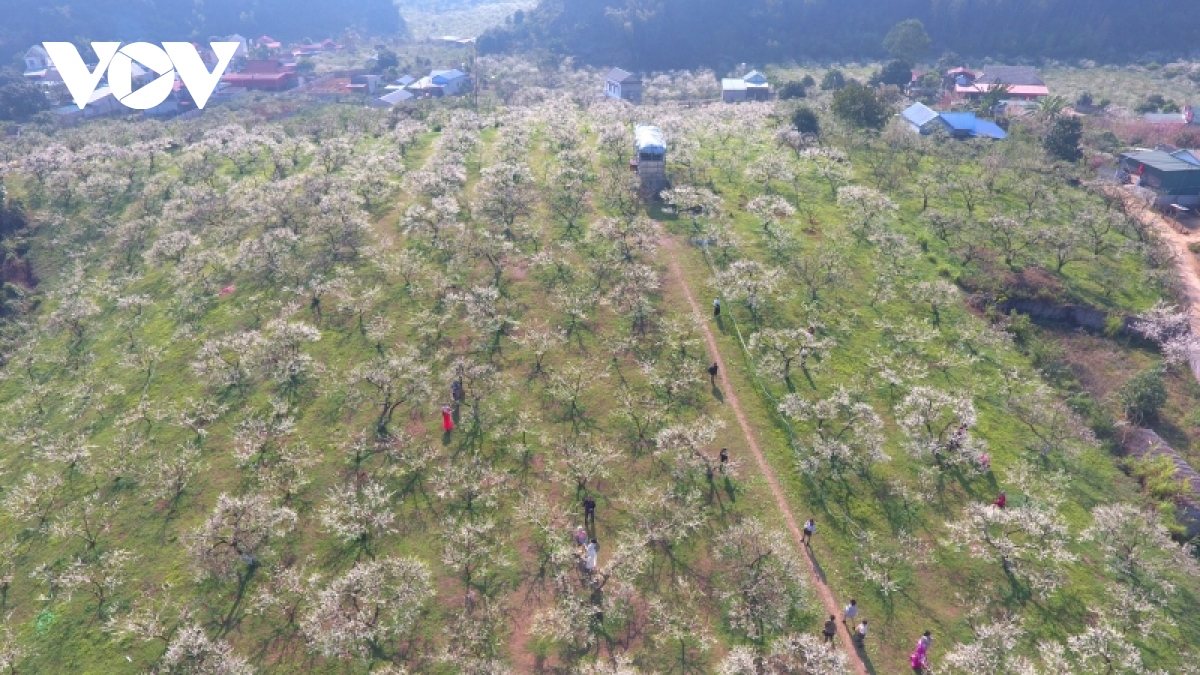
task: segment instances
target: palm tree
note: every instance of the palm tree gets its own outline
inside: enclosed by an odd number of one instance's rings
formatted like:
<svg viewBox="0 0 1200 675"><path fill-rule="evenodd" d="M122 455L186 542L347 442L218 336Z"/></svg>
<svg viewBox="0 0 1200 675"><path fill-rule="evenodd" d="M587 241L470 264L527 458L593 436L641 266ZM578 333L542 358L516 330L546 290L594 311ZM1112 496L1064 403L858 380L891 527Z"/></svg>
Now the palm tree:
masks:
<svg viewBox="0 0 1200 675"><path fill-rule="evenodd" d="M1066 98L1057 95L1045 97L1039 100L1035 108L1035 114L1041 119L1048 121L1057 118L1067 106Z"/></svg>

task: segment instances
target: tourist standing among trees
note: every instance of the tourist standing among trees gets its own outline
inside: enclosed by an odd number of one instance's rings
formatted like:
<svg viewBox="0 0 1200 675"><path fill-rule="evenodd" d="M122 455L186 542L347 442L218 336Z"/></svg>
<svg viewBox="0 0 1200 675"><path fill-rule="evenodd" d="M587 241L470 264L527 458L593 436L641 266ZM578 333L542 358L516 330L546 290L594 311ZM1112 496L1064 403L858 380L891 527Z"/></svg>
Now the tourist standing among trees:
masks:
<svg viewBox="0 0 1200 675"><path fill-rule="evenodd" d="M588 545L586 549L586 555L585 568L587 572L594 573L598 559L598 543L597 539L593 538Z"/></svg>
<svg viewBox="0 0 1200 675"><path fill-rule="evenodd" d="M585 526L589 526L594 533L595 530L595 517L596 501L590 494L583 499L583 504L585 519Z"/></svg>

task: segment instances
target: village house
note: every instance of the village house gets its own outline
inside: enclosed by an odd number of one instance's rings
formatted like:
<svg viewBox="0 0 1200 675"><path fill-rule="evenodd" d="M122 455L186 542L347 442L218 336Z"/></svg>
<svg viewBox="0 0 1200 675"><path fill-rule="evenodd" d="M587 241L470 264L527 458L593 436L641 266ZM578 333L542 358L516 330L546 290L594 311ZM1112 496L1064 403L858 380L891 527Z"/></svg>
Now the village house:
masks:
<svg viewBox="0 0 1200 675"><path fill-rule="evenodd" d="M1177 113L1148 113L1143 115L1143 119L1152 124L1200 125L1200 121L1196 118L1193 107L1189 105L1183 107L1181 111Z"/></svg>
<svg viewBox="0 0 1200 675"><path fill-rule="evenodd" d="M72 124L80 120L106 116L122 110L129 110L123 107L113 94L111 88L107 85L102 85L93 91L86 106L82 109L73 103L51 110L58 124Z"/></svg>
<svg viewBox="0 0 1200 675"><path fill-rule="evenodd" d="M404 89L417 97L430 97L455 96L467 93L472 85L470 78L460 71L456 70L434 70L427 76L404 85Z"/></svg>
<svg viewBox="0 0 1200 675"><path fill-rule="evenodd" d="M953 138L977 138L1004 139L1008 136L1005 131L993 122L979 118L972 112L938 112L921 103L917 103L902 111L901 117L913 131L925 136L939 130L943 131Z"/></svg>
<svg viewBox="0 0 1200 675"><path fill-rule="evenodd" d="M981 73L976 75L964 69L955 76L955 94L974 100L981 98L994 88L1001 85L1008 86L1007 99L1021 101L1035 101L1049 95L1049 89L1034 67L989 66Z"/></svg>
<svg viewBox="0 0 1200 675"><path fill-rule="evenodd" d="M464 73L456 69L449 70L435 70L431 71L430 76L432 83L437 86L441 86L445 95L455 96L466 93L471 88L471 82L469 77Z"/></svg>
<svg viewBox="0 0 1200 675"><path fill-rule="evenodd" d="M222 76L221 80L226 86L251 90L280 91L295 87L300 80L294 69L280 59L272 59L249 61L244 64L240 71L226 74Z"/></svg>
<svg viewBox="0 0 1200 675"><path fill-rule="evenodd" d="M373 74L352 75L346 89L353 93L363 93L371 95L376 94L381 76Z"/></svg>
<svg viewBox="0 0 1200 675"><path fill-rule="evenodd" d="M642 102L642 80L640 76L618 68L613 68L606 76L605 89L604 94L610 98L628 101L639 106Z"/></svg>
<svg viewBox="0 0 1200 675"><path fill-rule="evenodd" d="M23 58L25 69L23 75L26 81L43 84L51 84L63 82L61 75L46 51L41 45L34 45L27 50Z"/></svg>
<svg viewBox="0 0 1200 675"><path fill-rule="evenodd" d="M368 107L379 108L389 108L404 104L412 101L416 98L412 93L402 89L392 91L381 97L374 99L368 103Z"/></svg>
<svg viewBox="0 0 1200 675"><path fill-rule="evenodd" d="M265 50L270 54L276 54L282 50L282 43L264 34L255 41L256 47L260 49Z"/></svg>
<svg viewBox="0 0 1200 675"><path fill-rule="evenodd" d="M726 78L722 80L722 100L726 103L731 103L747 101L767 101L770 97L770 86L765 76L757 71L752 71L740 78Z"/></svg>
<svg viewBox="0 0 1200 675"><path fill-rule="evenodd" d="M54 66L53 62L46 50L40 45L34 45L27 50L23 58L25 66L24 74L27 79L39 79L44 76L46 71Z"/></svg>
<svg viewBox="0 0 1200 675"><path fill-rule="evenodd" d="M409 92L419 98L439 98L445 95L443 87L434 83L431 76L426 76L418 79L405 87L404 90Z"/></svg>
<svg viewBox="0 0 1200 675"><path fill-rule="evenodd" d="M631 169L637 173L643 191L656 195L667 186L666 161L667 148L663 134L659 128L651 125L636 125L634 129L635 155L631 162Z"/></svg>
<svg viewBox="0 0 1200 675"><path fill-rule="evenodd" d="M1200 159L1186 150L1153 149L1132 151L1121 154L1118 173L1120 178L1135 185L1152 191L1156 196L1156 204L1160 206L1178 205L1191 208L1200 205Z"/></svg>

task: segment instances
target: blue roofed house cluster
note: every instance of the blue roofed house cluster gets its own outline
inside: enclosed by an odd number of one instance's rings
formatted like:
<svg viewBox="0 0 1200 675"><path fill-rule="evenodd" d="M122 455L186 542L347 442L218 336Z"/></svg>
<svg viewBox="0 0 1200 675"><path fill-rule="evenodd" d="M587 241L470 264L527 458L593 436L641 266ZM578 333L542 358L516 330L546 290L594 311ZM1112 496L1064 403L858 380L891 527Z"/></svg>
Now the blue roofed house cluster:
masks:
<svg viewBox="0 0 1200 675"><path fill-rule="evenodd" d="M929 135L940 128L953 138L979 138L1002 139L1007 137L1006 132L993 122L978 117L972 112L938 112L921 103L915 103L900 114L912 130L923 135Z"/></svg>

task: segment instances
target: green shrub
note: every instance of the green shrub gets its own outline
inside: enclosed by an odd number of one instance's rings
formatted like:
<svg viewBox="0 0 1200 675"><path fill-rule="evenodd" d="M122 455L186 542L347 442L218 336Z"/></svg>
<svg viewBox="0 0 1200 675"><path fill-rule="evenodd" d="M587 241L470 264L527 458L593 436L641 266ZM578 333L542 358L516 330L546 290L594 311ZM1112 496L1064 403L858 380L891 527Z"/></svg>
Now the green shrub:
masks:
<svg viewBox="0 0 1200 675"><path fill-rule="evenodd" d="M806 89L802 82L796 81L791 81L783 84L779 90L779 99L784 100L801 99L806 97Z"/></svg>
<svg viewBox="0 0 1200 675"><path fill-rule="evenodd" d="M1155 419L1167 399L1167 390L1161 369L1155 368L1135 375L1116 392L1124 414L1129 421L1136 424Z"/></svg>
<svg viewBox="0 0 1200 675"><path fill-rule="evenodd" d="M792 123L800 133L815 135L820 135L820 125L819 120L816 114L811 108L804 106L799 106L793 114L792 119Z"/></svg>
<svg viewBox="0 0 1200 675"><path fill-rule="evenodd" d="M1170 457L1163 455L1130 460L1129 465L1133 476L1141 482L1147 493L1157 500L1166 501L1172 501L1188 493L1188 488L1186 482L1176 476L1176 465Z"/></svg>
<svg viewBox="0 0 1200 675"><path fill-rule="evenodd" d="M1124 329L1125 323L1124 317L1119 314L1114 312L1109 314L1105 321L1104 333L1108 338L1116 337Z"/></svg>
<svg viewBox="0 0 1200 675"><path fill-rule="evenodd" d="M1012 334L1017 344L1022 346L1030 344L1035 334L1035 328L1030 317L1028 315L1015 312L1009 315L1006 329L1008 333Z"/></svg>

